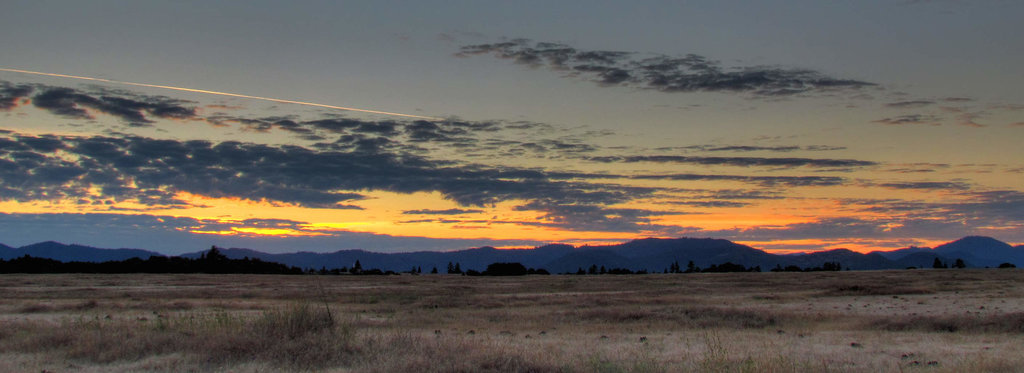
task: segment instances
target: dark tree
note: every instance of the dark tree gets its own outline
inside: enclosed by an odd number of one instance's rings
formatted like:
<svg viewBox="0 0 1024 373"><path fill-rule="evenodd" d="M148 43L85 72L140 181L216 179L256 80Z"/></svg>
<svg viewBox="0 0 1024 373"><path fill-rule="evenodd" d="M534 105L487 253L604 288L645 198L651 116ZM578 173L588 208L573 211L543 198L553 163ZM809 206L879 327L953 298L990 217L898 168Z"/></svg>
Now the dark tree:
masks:
<svg viewBox="0 0 1024 373"><path fill-rule="evenodd" d="M200 256L200 259L203 259L211 261L223 261L228 259L226 255L222 254L216 246L212 246L210 250Z"/></svg>
<svg viewBox="0 0 1024 373"><path fill-rule="evenodd" d="M959 269L966 268L966 265L962 258L957 258L954 263L953 268L957 268Z"/></svg>
<svg viewBox="0 0 1024 373"><path fill-rule="evenodd" d="M703 270L702 272L741 272L760 271L760 268L758 267L747 268L742 265L729 262L726 262L721 264L717 265L712 264L711 266Z"/></svg>
<svg viewBox="0 0 1024 373"><path fill-rule="evenodd" d="M486 270L481 274L491 276L520 276L528 274L528 269L520 263L505 263L499 262L488 265Z"/></svg>

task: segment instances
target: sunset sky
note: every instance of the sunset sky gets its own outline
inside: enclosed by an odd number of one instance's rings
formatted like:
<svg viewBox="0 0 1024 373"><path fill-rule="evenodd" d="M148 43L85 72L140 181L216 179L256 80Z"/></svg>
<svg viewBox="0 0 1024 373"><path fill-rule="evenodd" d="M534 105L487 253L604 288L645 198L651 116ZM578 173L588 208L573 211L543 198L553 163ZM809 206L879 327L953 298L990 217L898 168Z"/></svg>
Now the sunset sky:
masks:
<svg viewBox="0 0 1024 373"><path fill-rule="evenodd" d="M777 252L846 248L862 251L933 245L969 235L986 235L1014 244L1024 243L1024 33L1024 1L809 1L777 2L689 1L565 2L203 1L17 1L4 4L0 23L0 242L15 247L46 240L106 247L138 247L175 255L217 245L280 252L362 249L384 252L461 249L478 246L531 247L547 243L602 244L646 237L718 237Z"/></svg>

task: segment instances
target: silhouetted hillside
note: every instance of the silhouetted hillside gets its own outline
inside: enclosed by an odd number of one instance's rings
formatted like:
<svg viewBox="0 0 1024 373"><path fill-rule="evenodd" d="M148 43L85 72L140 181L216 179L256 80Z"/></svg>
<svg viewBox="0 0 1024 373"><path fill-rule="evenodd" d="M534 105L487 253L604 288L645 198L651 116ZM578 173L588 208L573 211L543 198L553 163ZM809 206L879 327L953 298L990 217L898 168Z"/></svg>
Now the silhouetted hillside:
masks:
<svg viewBox="0 0 1024 373"><path fill-rule="evenodd" d="M794 265L804 268L819 266L826 262L837 262L841 264L843 269L859 270L878 269L894 269L906 267L877 253L862 254L846 249L835 249L826 251L812 253L792 256L788 257L788 265ZM787 264L781 264L784 268Z"/></svg>
<svg viewBox="0 0 1024 373"><path fill-rule="evenodd" d="M871 253L876 253L888 259L892 260L897 261L909 255L917 253L926 252L930 253L932 250L931 248L923 247L918 247L913 246L906 248L897 250L887 251L875 251Z"/></svg>
<svg viewBox="0 0 1024 373"><path fill-rule="evenodd" d="M630 260L610 250L598 249L580 249L548 263L542 267L553 273L574 273L581 268L585 270L592 265L608 268L621 267L626 268L625 264L630 262Z"/></svg>
<svg viewBox="0 0 1024 373"><path fill-rule="evenodd" d="M38 258L46 258L66 262L76 261L81 262L98 262L124 260L132 258L140 258L145 259L151 256L164 256L160 253L138 249L103 249L80 245L67 245L52 241L48 241L25 246L15 249L4 246L7 250L0 250L0 259L12 259L27 255Z"/></svg>
<svg viewBox="0 0 1024 373"><path fill-rule="evenodd" d="M935 247L934 252L949 258L962 258L966 261L970 262L977 266L984 266L995 267L1002 263L1007 262L1020 266L1024 265L1024 250L1010 246L1010 245L990 237L970 236L945 244Z"/></svg>
<svg viewBox="0 0 1024 373"><path fill-rule="evenodd" d="M896 261L902 268L914 267L917 268L931 268L935 260L938 259L944 263L953 264L957 258L948 258L930 251L924 252L918 252L901 257L900 259ZM965 259L965 262L972 267L971 262Z"/></svg>
<svg viewBox="0 0 1024 373"><path fill-rule="evenodd" d="M769 263L773 264L777 256L748 246L721 239L697 238L679 238L675 239L642 239L605 247L615 253L631 259L629 263L618 263L613 266L628 268L635 270L644 269L659 272L674 262L679 262L685 264L689 261L693 261L696 266L702 267L729 262L749 266L763 266Z"/></svg>

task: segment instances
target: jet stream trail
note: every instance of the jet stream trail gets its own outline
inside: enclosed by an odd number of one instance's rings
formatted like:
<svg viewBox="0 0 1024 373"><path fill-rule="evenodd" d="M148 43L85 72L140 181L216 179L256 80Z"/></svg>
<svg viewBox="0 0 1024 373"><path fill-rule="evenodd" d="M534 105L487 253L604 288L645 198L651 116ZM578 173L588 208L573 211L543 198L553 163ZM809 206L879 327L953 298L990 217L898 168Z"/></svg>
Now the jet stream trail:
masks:
<svg viewBox="0 0 1024 373"><path fill-rule="evenodd" d="M99 78L60 74L5 68L0 68L0 71L46 76L102 82L143 87L156 88L224 96L240 98L309 106L349 111L395 116L433 120L443 120L442 118L390 112L362 109L315 103L255 96L224 92L170 86L130 82Z"/></svg>

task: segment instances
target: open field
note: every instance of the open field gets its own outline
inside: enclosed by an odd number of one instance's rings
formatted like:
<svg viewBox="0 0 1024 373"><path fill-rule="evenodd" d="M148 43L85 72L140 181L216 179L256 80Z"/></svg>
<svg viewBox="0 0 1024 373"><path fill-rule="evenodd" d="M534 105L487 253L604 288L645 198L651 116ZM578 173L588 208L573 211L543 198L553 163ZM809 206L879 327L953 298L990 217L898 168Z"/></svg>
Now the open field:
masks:
<svg viewBox="0 0 1024 373"><path fill-rule="evenodd" d="M980 269L791 273L749 273L617 276L534 276L514 278L465 277L452 275L392 276L128 275L0 275L0 371L51 372L82 371L221 371L244 372L294 371L581 372L739 371L907 371L911 372L1024 371L1024 271Z"/></svg>

